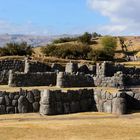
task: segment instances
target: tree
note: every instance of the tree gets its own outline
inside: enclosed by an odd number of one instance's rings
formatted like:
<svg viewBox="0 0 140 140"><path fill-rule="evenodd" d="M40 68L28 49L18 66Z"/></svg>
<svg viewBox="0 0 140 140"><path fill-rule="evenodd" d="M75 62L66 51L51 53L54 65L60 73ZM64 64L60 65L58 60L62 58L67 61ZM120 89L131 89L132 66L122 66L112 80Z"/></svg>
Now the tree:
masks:
<svg viewBox="0 0 140 140"><path fill-rule="evenodd" d="M94 38L98 37L102 37L100 36L102 35L95 32L93 34L92 32L92 37Z"/></svg>
<svg viewBox="0 0 140 140"><path fill-rule="evenodd" d="M43 51L41 52L47 56L54 56L59 58L63 58L78 59L87 59L87 54L91 51L91 47L87 45L81 43L77 44L74 44L67 43L58 45L52 44L48 45L45 47L43 47L41 51Z"/></svg>
<svg viewBox="0 0 140 140"><path fill-rule="evenodd" d="M81 36L79 37L79 41L85 44L90 44L92 36L90 33L86 32Z"/></svg>
<svg viewBox="0 0 140 140"><path fill-rule="evenodd" d="M107 58L108 57L113 58L115 53L115 50L117 46L117 41L115 37L109 36L105 36L101 39L101 43L103 47L104 51L104 56L105 54Z"/></svg>
<svg viewBox="0 0 140 140"><path fill-rule="evenodd" d="M0 54L1 56L16 55L22 56L27 55L32 55L33 52L32 47L25 42L21 42L23 43L7 43L4 47L0 49Z"/></svg>

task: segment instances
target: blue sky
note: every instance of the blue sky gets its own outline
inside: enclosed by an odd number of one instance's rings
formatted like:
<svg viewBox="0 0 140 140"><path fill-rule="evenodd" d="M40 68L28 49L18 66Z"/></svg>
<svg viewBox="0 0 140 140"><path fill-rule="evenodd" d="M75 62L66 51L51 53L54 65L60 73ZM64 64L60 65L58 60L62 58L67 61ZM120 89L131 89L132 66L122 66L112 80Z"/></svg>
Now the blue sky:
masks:
<svg viewBox="0 0 140 140"><path fill-rule="evenodd" d="M52 34L50 35L61 34L78 34L86 31L93 32L95 31L100 33L107 34L114 34L115 32L119 34L123 34L140 33L136 30L137 24L133 22L134 16L129 20L129 11L127 16L122 17L118 14L121 9L122 14L127 12L122 10L123 4L129 4L128 1L137 1L135 0L123 0L126 1L122 3L121 0L0 0L0 34L6 33L21 34L32 34L45 35ZM135 29L129 31L126 29L130 27L135 25ZM132 22L131 25L125 25L127 21ZM113 5L115 1L116 6ZM134 4L134 9L136 6ZM116 20L120 19L120 21Z"/></svg>

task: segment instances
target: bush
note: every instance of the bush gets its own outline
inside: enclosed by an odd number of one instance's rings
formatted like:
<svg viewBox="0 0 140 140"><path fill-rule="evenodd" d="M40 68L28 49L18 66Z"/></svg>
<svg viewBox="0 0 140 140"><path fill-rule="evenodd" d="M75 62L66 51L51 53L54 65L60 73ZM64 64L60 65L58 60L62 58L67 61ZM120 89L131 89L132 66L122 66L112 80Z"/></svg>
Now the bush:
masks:
<svg viewBox="0 0 140 140"><path fill-rule="evenodd" d="M90 44L91 42L92 35L90 33L86 32L81 36L79 37L79 41L85 44Z"/></svg>
<svg viewBox="0 0 140 140"><path fill-rule="evenodd" d="M28 56L32 55L33 51L32 52L32 47L25 42L21 42L23 43L8 43L2 48L0 48L0 56L6 56L10 55L8 56L15 55L23 56L26 55L30 55Z"/></svg>
<svg viewBox="0 0 140 140"><path fill-rule="evenodd" d="M51 44L45 47L43 47L41 51L43 51L41 52L47 56L53 56L61 58L79 59L87 59L87 55L91 50L91 48L89 46L81 44L71 44L67 43L65 44L57 45Z"/></svg>
<svg viewBox="0 0 140 140"><path fill-rule="evenodd" d="M98 37L102 37L100 36L102 35L95 32L93 34L92 32L92 37L94 38Z"/></svg>
<svg viewBox="0 0 140 140"><path fill-rule="evenodd" d="M60 38L53 41L52 43L55 44L68 42L75 41L78 39L76 38L64 37L65 38Z"/></svg>
<svg viewBox="0 0 140 140"><path fill-rule="evenodd" d="M117 41L115 37L108 36L104 36L101 40L101 41L103 48L103 55L107 57L110 57L111 60L114 56L116 47L117 47Z"/></svg>

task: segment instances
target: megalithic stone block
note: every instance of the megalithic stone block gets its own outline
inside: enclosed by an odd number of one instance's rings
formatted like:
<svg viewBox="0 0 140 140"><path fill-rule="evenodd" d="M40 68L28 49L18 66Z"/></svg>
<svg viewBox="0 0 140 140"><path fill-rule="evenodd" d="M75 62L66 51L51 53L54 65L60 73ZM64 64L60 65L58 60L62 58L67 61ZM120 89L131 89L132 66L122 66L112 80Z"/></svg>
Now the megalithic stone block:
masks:
<svg viewBox="0 0 140 140"><path fill-rule="evenodd" d="M51 115L55 114L54 111L55 109L53 105L51 92L50 90L45 90L41 92L40 108L40 114L43 115Z"/></svg>
<svg viewBox="0 0 140 140"><path fill-rule="evenodd" d="M127 110L126 105L126 99L124 98L120 98L118 97L113 99L112 108L112 112L113 114L122 115L126 113L126 108Z"/></svg>
<svg viewBox="0 0 140 140"><path fill-rule="evenodd" d="M63 87L64 85L64 81L65 83L64 79L65 81L64 76L64 72L60 72L57 74L57 78L56 85L58 87Z"/></svg>
<svg viewBox="0 0 140 140"><path fill-rule="evenodd" d="M65 68L65 72L68 73L76 73L78 70L78 65L79 64L75 63L69 62L71 63L67 63Z"/></svg>
<svg viewBox="0 0 140 140"><path fill-rule="evenodd" d="M30 69L30 64L26 58L25 63L24 73L29 73Z"/></svg>

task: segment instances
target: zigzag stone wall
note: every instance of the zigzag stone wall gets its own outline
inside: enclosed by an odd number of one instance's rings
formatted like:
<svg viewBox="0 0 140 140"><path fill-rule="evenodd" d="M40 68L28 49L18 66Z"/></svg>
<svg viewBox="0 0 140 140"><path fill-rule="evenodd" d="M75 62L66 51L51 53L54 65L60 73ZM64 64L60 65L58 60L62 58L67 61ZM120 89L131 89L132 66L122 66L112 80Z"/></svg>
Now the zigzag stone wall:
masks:
<svg viewBox="0 0 140 140"><path fill-rule="evenodd" d="M11 70L23 72L24 71L24 67L25 65L24 61L18 60L0 60L0 71L7 70L5 71Z"/></svg>
<svg viewBox="0 0 140 140"><path fill-rule="evenodd" d="M8 92L2 92L1 90L0 95L0 114L8 114L21 113L38 112L39 112L40 104L39 105L40 97L40 91L36 90L29 91L25 91L21 90L20 92L16 92L12 93Z"/></svg>
<svg viewBox="0 0 140 140"><path fill-rule="evenodd" d="M95 111L111 113L118 114L118 115L127 113L127 99L126 97L127 93L123 91L119 91L115 93L112 94L106 91L102 90L82 89L84 90L78 90L76 91L70 90L66 92L60 91L56 91L46 90L42 91L41 95L40 108L40 113L44 115L51 115L64 114L80 112L91 111Z"/></svg>
<svg viewBox="0 0 140 140"><path fill-rule="evenodd" d="M140 108L140 93L135 93L132 91L120 91L112 93L109 93L109 92L102 89L89 89L69 90L65 91L59 90L43 90L45 91L33 90L29 91L21 89L19 92L6 92L0 91L0 114L6 114L23 113L36 112L40 112L40 114L47 115L52 115L65 114L81 112L94 111L112 113L120 115L126 113L130 110L136 109L139 110Z"/></svg>
<svg viewBox="0 0 140 140"><path fill-rule="evenodd" d="M41 114L48 115L66 114L80 112L92 111L95 110L94 107L94 101L93 90L78 90L80 91L69 90L65 92L61 91L62 90L58 91L44 90L41 94L41 98L40 105L41 103L40 112Z"/></svg>
<svg viewBox="0 0 140 140"><path fill-rule="evenodd" d="M56 84L56 80L57 74L54 72L44 72L40 73L42 72L32 73L28 73L12 72L11 70L9 77L8 85L10 86L17 87L33 86L55 86Z"/></svg>
<svg viewBox="0 0 140 140"><path fill-rule="evenodd" d="M93 87L94 85L94 80L92 76L80 73L76 74L72 73L65 73L61 72L57 74L57 84L55 84L59 87Z"/></svg>

